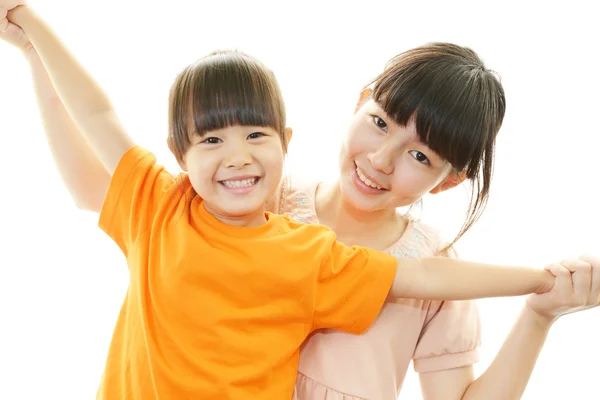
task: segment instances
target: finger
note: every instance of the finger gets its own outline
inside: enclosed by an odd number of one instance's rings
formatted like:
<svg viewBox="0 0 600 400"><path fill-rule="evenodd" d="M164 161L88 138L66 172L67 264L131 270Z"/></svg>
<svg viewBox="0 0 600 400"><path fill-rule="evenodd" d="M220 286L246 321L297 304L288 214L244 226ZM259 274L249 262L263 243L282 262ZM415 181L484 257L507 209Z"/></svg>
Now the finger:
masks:
<svg viewBox="0 0 600 400"><path fill-rule="evenodd" d="M586 254L581 256L578 259L589 263L593 266L591 267L596 267L600 266L600 257L592 255Z"/></svg>
<svg viewBox="0 0 600 400"><path fill-rule="evenodd" d="M573 273L578 270L578 269L586 266L591 267L589 263L585 261L578 259L565 259L560 262L560 264L567 268L569 271Z"/></svg>
<svg viewBox="0 0 600 400"><path fill-rule="evenodd" d="M549 271L551 271L552 264L548 264L544 266L544 270Z"/></svg>
<svg viewBox="0 0 600 400"><path fill-rule="evenodd" d="M3 7L4 7L8 10L10 10L16 8L17 6L26 5L26 1L24 0L14 0L12 1L3 1Z"/></svg>
<svg viewBox="0 0 600 400"><path fill-rule="evenodd" d="M7 16L8 10L6 8L2 7L0 7L0 32L4 32L5 31L8 24L8 21Z"/></svg>
<svg viewBox="0 0 600 400"><path fill-rule="evenodd" d="M556 278L554 288L551 290L559 293L566 298L572 297L574 292L572 279L571 277L571 273L566 267L559 263L555 263L550 265L550 271Z"/></svg>
<svg viewBox="0 0 600 400"><path fill-rule="evenodd" d="M570 270L574 270L572 277L574 294L572 306L581 306L588 305L590 299L590 295L592 284L592 266L587 262L579 260L570 260L570 267L566 267Z"/></svg>
<svg viewBox="0 0 600 400"><path fill-rule="evenodd" d="M590 301L592 305L596 305L600 304L600 263L596 263L592 262L592 272L591 270L592 278L590 294ZM592 260L588 258L587 260Z"/></svg>
<svg viewBox="0 0 600 400"><path fill-rule="evenodd" d="M7 11L9 11L15 9L16 7L23 6L27 5L27 2L24 0L16 0L12 1L2 1L2 8L3 8Z"/></svg>

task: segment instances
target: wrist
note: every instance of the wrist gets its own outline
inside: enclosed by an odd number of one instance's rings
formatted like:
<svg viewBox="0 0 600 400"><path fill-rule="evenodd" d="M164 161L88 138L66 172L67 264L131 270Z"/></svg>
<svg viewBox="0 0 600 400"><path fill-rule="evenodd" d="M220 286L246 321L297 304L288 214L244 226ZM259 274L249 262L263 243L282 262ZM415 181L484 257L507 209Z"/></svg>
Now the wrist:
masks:
<svg viewBox="0 0 600 400"><path fill-rule="evenodd" d="M542 330L548 331L550 328L559 317L554 316L541 314L532 308L527 300L524 307L522 311L522 316L529 320L533 324L537 327Z"/></svg>
<svg viewBox="0 0 600 400"><path fill-rule="evenodd" d="M22 52L25 58L30 65L32 65L37 62L41 61L37 52L31 43L29 43L26 47L22 49Z"/></svg>

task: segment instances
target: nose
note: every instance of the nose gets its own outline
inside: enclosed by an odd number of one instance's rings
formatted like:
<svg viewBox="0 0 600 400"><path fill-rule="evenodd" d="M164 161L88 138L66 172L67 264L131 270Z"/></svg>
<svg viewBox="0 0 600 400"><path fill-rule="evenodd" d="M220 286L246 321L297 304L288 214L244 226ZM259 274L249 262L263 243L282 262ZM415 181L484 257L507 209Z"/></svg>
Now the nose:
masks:
<svg viewBox="0 0 600 400"><path fill-rule="evenodd" d="M241 144L239 145L231 146L228 150L227 156L225 160L225 167L230 168L241 169L248 165L252 164L252 160L253 160L251 152L247 145Z"/></svg>
<svg viewBox="0 0 600 400"><path fill-rule="evenodd" d="M367 157L372 167L376 170L385 174L389 175L393 173L394 169L394 156L395 152L393 146L385 143L381 143L379 147L374 151L367 154Z"/></svg>

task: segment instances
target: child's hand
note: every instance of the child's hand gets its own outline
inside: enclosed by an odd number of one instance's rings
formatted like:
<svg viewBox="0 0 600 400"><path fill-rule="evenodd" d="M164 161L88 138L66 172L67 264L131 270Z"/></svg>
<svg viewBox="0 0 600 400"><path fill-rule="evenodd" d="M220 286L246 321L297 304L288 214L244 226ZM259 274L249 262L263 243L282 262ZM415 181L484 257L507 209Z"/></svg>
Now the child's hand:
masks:
<svg viewBox="0 0 600 400"><path fill-rule="evenodd" d="M34 48L28 38L20 27L14 24L6 18L2 21L6 22L4 29L0 26L0 38L14 45L25 53ZM0 5L4 4L6 0L0 0ZM4 9L0 8L0 19L2 16L2 12Z"/></svg>
<svg viewBox="0 0 600 400"><path fill-rule="evenodd" d="M528 306L539 315L551 322L563 315L594 307L600 305L600 258L589 256L584 256L577 260L567 260L545 267L556 277L554 287L547 293L530 295L527 300Z"/></svg>
<svg viewBox="0 0 600 400"><path fill-rule="evenodd" d="M7 17L8 12L16 7L21 5L25 5L25 0L0 0L0 33L5 32L8 28L10 24Z"/></svg>

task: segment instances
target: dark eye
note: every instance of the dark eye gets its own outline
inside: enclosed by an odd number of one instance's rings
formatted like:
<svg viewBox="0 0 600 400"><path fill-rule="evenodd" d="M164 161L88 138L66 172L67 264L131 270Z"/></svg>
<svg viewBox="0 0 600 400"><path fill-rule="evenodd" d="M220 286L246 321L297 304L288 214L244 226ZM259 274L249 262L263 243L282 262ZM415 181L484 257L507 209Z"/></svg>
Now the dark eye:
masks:
<svg viewBox="0 0 600 400"><path fill-rule="evenodd" d="M379 117L378 116L374 116L373 119L374 122L377 127L387 132L387 129L388 127L385 121Z"/></svg>
<svg viewBox="0 0 600 400"><path fill-rule="evenodd" d="M219 138L215 137L211 137L204 139L201 143L213 144L217 144L222 142L223 141Z"/></svg>
<svg viewBox="0 0 600 400"><path fill-rule="evenodd" d="M248 135L248 139L256 139L267 135L263 134L265 133L259 132L255 132Z"/></svg>
<svg viewBox="0 0 600 400"><path fill-rule="evenodd" d="M430 162L427 156L421 152L419 151L414 150L409 153L419 162L428 165L430 165Z"/></svg>

